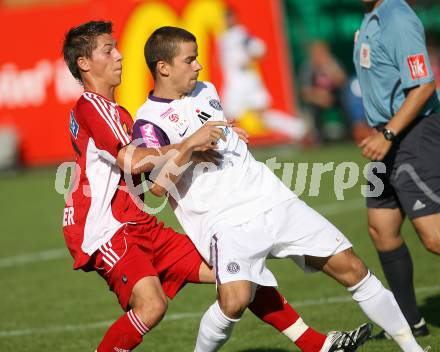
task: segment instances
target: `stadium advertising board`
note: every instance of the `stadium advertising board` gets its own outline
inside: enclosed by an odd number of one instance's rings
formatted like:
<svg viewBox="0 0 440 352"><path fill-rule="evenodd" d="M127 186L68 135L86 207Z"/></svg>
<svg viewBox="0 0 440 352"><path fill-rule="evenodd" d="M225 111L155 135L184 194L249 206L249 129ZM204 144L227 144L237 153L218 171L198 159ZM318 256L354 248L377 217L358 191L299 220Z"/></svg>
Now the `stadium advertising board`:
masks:
<svg viewBox="0 0 440 352"><path fill-rule="evenodd" d="M217 39L225 27L224 11L229 5L233 6L240 20L250 33L262 39L266 46L266 53L258 62L256 67L272 97L272 107L289 114L295 113L291 73L284 38L283 23L278 1L240 1L212 0L122 1L113 0L73 1L66 0L61 3L19 6L0 5L0 35L3 45L0 62L0 127L11 126L16 129L20 140L20 156L26 165L47 164L73 158L68 131L69 110L81 93L81 88L70 75L61 57L61 49L64 33L70 27L92 19L112 20L119 47L124 57L123 82L117 91L117 100L133 114L145 99L152 86L152 82L143 59L143 46L146 38L155 28L165 25L181 26L194 33L198 37L200 63L204 66L199 79L214 81L221 93L224 79L218 56ZM277 134L266 134L265 142L277 140Z"/></svg>

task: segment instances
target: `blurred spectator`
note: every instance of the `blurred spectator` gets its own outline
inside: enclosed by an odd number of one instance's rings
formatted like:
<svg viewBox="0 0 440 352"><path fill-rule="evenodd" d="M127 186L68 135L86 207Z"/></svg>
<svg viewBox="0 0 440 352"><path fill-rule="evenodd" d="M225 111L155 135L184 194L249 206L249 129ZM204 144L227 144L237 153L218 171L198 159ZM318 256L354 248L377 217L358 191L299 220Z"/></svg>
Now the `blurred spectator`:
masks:
<svg viewBox="0 0 440 352"><path fill-rule="evenodd" d="M306 134L305 122L300 119L290 116L284 112L271 109L271 97L257 68L256 62L266 54L266 45L261 39L250 35L244 26L239 24L235 12L230 9L225 12L226 29L219 39L219 51L224 81L222 93L222 99L225 115L229 118L235 118L241 127L245 128L252 136L267 133L268 128L282 133L297 141L302 139Z"/></svg>
<svg viewBox="0 0 440 352"><path fill-rule="evenodd" d="M357 145L364 139L374 133L374 129L368 126L366 120L362 103L362 99L359 81L355 75L350 78L345 86L342 91L342 105L347 116L351 127L351 134Z"/></svg>
<svg viewBox="0 0 440 352"><path fill-rule="evenodd" d="M440 93L440 50L438 46L436 44L435 37L434 33L431 33L427 35L427 49L432 70L434 78L436 83L436 88L439 95Z"/></svg>
<svg viewBox="0 0 440 352"><path fill-rule="evenodd" d="M338 113L334 108L341 108L341 96L342 90L347 81L346 73L331 52L327 44L322 41L313 41L309 47L309 56L308 60L301 69L300 76L301 97L313 118L316 130L317 139L321 141L329 139L337 139L343 137L346 133L346 128L338 121ZM328 119L337 120L329 123Z"/></svg>

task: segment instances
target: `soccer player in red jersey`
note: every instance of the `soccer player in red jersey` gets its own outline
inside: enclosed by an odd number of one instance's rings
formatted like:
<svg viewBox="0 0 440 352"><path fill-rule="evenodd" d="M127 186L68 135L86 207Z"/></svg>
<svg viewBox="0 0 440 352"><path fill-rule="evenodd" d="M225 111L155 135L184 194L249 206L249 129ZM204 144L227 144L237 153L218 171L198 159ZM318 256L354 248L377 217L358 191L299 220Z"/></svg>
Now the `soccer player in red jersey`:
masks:
<svg viewBox="0 0 440 352"><path fill-rule="evenodd" d="M167 297L172 298L188 282L214 283L215 279L211 269L203 260L189 239L158 222L156 218L142 211L142 206L132 199L123 176L124 172L136 175L153 169L152 163L144 161L156 157L157 162L166 162L158 157L174 149L173 162L180 165L188 162L195 152L202 152L215 148L210 142L224 137L218 127L229 125L224 122L206 123L204 127L181 143L159 148L136 147L131 141L132 118L126 110L115 102L114 91L121 81L122 56L117 49L110 22L89 22L69 30L65 37L63 49L64 58L72 74L84 87L84 92L70 113L70 129L72 146L76 154L76 167L74 180L64 209L63 224L65 241L74 261L74 270L95 271L106 280L109 287L116 295L125 313L111 325L97 348L97 352L130 351L141 343L144 335L161 321L167 309ZM266 287L258 289L250 309L261 319L281 331L306 352L333 351L337 345L352 339L358 330L347 333L333 333L326 336L308 327L280 294L274 288Z"/></svg>

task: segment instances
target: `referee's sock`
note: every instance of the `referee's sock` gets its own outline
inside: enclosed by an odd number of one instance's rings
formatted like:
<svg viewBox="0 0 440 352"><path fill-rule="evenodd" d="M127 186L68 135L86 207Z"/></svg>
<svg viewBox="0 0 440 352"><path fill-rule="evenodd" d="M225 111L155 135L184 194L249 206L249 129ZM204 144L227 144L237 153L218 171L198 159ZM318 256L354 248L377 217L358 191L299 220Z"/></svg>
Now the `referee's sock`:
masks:
<svg viewBox="0 0 440 352"><path fill-rule="evenodd" d="M392 293L384 287L380 281L372 274L369 272L359 283L347 290L351 292L353 298L359 305L366 315L375 323L381 327L391 336L404 352L423 352L423 349L418 344L412 334L411 330L400 309Z"/></svg>
<svg viewBox="0 0 440 352"><path fill-rule="evenodd" d="M257 290L253 302L249 305L249 309L264 322L271 325L276 329L284 334L300 348L304 352L317 352L321 351L327 336L318 332L306 325L298 313L292 308L284 297L273 287L260 286Z"/></svg>
<svg viewBox="0 0 440 352"><path fill-rule="evenodd" d="M413 264L410 253L405 243L404 242L401 246L391 251L382 252L378 251L379 258L386 278L391 290L395 297L397 302L410 326L413 326L420 322L422 318L417 305L413 281Z"/></svg>

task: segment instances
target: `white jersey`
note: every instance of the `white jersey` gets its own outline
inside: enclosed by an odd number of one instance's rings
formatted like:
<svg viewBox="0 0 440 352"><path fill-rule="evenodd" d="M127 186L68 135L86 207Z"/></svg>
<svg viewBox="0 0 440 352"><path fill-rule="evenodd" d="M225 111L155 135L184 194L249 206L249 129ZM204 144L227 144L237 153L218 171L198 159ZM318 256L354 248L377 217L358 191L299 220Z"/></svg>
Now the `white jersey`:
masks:
<svg viewBox="0 0 440 352"><path fill-rule="evenodd" d="M175 213L183 228L204 258L209 261L211 237L224 226L239 225L288 199L296 198L296 195L279 180L266 165L255 160L245 144L231 128L225 128L226 142L220 140L218 152L224 156L219 166L211 164L194 164L187 169L176 186L176 190L170 192L171 197L170 202ZM224 121L225 119L215 87L210 82L198 82L193 92L180 100L165 100L150 96L137 112L133 132L134 138L140 137L146 146L151 147L168 144L179 143L200 128L207 121Z"/></svg>

